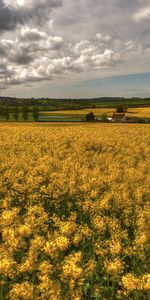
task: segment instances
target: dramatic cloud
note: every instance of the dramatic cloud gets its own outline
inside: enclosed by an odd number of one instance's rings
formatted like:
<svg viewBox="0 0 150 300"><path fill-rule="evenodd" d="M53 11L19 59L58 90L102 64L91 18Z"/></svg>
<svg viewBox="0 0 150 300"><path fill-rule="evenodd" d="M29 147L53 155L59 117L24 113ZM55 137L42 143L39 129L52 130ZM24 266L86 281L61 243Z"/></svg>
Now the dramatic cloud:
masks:
<svg viewBox="0 0 150 300"><path fill-rule="evenodd" d="M39 82L42 89L42 81L53 82L76 81L84 78L91 79L111 75L134 72L138 69L141 73L149 68L150 38L150 30L147 22L150 18L150 7L147 0L128 0L124 1L120 0L104 0L106 1L92 0L24 0L0 0L0 89L7 88L17 85L25 85L30 84L32 88L34 82Z"/></svg>
<svg viewBox="0 0 150 300"><path fill-rule="evenodd" d="M62 37L56 36L49 36L48 33L40 31L36 28L24 27L14 41L10 40L1 40L0 45L0 54L4 62L5 59L6 64L13 67L13 73L6 73L5 80L7 84L16 83L18 84L24 82L38 81L56 78L58 76L60 77L72 73L78 73L94 69L106 68L120 63L120 54L110 49L105 49L105 44L97 44L97 37L101 34L97 34L92 40L82 40L74 44L69 44L67 48Z"/></svg>
<svg viewBox="0 0 150 300"><path fill-rule="evenodd" d="M61 6L62 4L62 0L9 0L0 0L0 30L13 30L18 24L22 24L26 23L30 21L36 20L37 23L41 23L44 20L48 20L51 12L54 9Z"/></svg>

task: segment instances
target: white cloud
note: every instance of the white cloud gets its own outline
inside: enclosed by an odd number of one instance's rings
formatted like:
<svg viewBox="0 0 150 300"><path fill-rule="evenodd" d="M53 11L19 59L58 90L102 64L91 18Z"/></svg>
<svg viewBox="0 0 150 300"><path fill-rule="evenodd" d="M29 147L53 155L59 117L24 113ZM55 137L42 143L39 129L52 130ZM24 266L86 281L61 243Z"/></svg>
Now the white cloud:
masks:
<svg viewBox="0 0 150 300"><path fill-rule="evenodd" d="M133 14L133 19L138 22L146 20L150 20L150 6L142 8Z"/></svg>
<svg viewBox="0 0 150 300"><path fill-rule="evenodd" d="M107 35L99 33L97 33L96 36L99 41L103 43L104 42L109 42L111 39L111 35L107 34Z"/></svg>
<svg viewBox="0 0 150 300"><path fill-rule="evenodd" d="M91 58L92 62L96 69L97 68L106 67L110 66L115 65L120 62L120 57L119 53L116 53L110 49L104 49L106 50L102 53L93 55Z"/></svg>
<svg viewBox="0 0 150 300"><path fill-rule="evenodd" d="M3 59L6 59L6 65L10 65L14 73L6 71L2 75L5 79L7 84L15 84L40 81L48 79L54 79L58 77L63 77L64 75L84 72L96 69L107 68L120 62L120 58L119 54L111 49L105 48L105 42L104 45L104 49L101 48L101 44L97 43L97 36L90 40L81 40L71 45L58 36L49 36L47 32L40 31L38 28L31 28L26 26L22 28L15 41L7 40L2 40L0 44L0 49L3 49Z"/></svg>
<svg viewBox="0 0 150 300"><path fill-rule="evenodd" d="M92 41L86 40L82 40L78 42L74 45L72 50L73 50L75 54L85 54L90 53L96 50L96 46Z"/></svg>
<svg viewBox="0 0 150 300"><path fill-rule="evenodd" d="M133 51L135 49L135 45L134 45L133 41L128 41L126 42L125 43L125 49L129 51Z"/></svg>
<svg viewBox="0 0 150 300"><path fill-rule="evenodd" d="M59 36L53 36L49 34L46 32L39 31L37 28L35 28L23 27L20 34L17 38L16 43L18 44L18 48L22 47L23 48L27 48L29 52L46 51L56 51L62 48L63 46L63 38ZM50 56L50 52L48 52L47 55L49 54Z"/></svg>
<svg viewBox="0 0 150 300"><path fill-rule="evenodd" d="M46 39L47 38L47 34L45 32L41 32L36 28L29 28L27 25L25 28L24 26L21 30L20 37L19 36L20 41L25 41L23 42L27 41L31 42L36 41L43 39Z"/></svg>

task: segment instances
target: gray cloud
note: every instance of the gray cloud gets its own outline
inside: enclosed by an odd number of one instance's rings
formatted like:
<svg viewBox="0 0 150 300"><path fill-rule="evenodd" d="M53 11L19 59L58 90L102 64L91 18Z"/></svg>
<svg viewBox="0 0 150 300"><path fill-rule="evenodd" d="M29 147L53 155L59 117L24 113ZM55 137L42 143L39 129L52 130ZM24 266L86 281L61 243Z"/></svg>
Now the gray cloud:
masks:
<svg viewBox="0 0 150 300"><path fill-rule="evenodd" d="M15 27L17 23L18 19L16 15L15 16L15 11L14 11L10 8L7 6L6 5L4 1L2 0L0 0L0 31L11 30L13 30Z"/></svg>
<svg viewBox="0 0 150 300"><path fill-rule="evenodd" d="M22 51L22 53L15 53L17 54L13 56L12 59L9 60L11 61L18 64L19 65L28 65L31 61L32 63L33 59L32 56L28 55L25 51Z"/></svg>
<svg viewBox="0 0 150 300"><path fill-rule="evenodd" d="M13 30L17 25L18 24L24 24L31 21L35 21L40 24L48 19L50 14L52 10L60 6L62 6L62 0L30 0L28 1L24 0L20 1L12 0L0 0L0 31Z"/></svg>

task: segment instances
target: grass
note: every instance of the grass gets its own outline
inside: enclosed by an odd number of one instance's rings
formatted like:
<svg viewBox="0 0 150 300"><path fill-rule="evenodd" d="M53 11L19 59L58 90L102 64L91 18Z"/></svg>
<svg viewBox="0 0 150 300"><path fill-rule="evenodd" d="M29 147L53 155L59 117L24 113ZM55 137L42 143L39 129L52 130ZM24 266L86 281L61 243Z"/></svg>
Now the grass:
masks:
<svg viewBox="0 0 150 300"><path fill-rule="evenodd" d="M71 121L77 122L81 120L75 116L67 115L45 115L43 116L44 115L40 116L39 121L47 121L54 122L52 121L65 122L73 122Z"/></svg>

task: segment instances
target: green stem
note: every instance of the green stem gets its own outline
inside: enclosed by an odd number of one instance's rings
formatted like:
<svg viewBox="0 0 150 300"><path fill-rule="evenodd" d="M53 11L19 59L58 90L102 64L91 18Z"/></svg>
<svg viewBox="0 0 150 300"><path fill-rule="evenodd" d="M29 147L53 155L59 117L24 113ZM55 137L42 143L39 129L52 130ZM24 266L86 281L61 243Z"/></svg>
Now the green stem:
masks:
<svg viewBox="0 0 150 300"><path fill-rule="evenodd" d="M3 300L4 300L3 296L4 292L4 285L1 285L0 290L0 299Z"/></svg>

